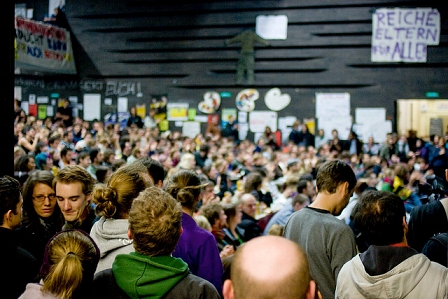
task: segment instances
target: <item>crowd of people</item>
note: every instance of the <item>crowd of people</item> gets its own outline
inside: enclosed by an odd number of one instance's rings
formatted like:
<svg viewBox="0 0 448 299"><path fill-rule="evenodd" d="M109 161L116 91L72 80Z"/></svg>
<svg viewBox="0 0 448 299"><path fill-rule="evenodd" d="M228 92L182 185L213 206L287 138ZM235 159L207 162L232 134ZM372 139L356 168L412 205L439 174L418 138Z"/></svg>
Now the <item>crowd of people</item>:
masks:
<svg viewBox="0 0 448 299"><path fill-rule="evenodd" d="M6 245L0 247L2 271L0 286L7 298L312 298L446 298L448 293L447 242L440 242L448 233L448 202L445 172L448 167L445 136L431 136L429 140L419 139L413 131L407 136L390 133L382 145L369 138L364 144L353 131L347 140L340 140L336 129L332 133L332 139L326 140L321 129L315 137L298 119L284 143L268 128L256 142L238 139L236 121L226 128L210 130L193 138L184 136L179 132L160 132L157 126L146 127L143 121L131 121L122 129L119 124L104 125L101 121L87 122L78 117L68 120L61 116L41 120L26 114L16 105L14 161L14 175L0 178L0 208L3 218L0 230Z"/></svg>

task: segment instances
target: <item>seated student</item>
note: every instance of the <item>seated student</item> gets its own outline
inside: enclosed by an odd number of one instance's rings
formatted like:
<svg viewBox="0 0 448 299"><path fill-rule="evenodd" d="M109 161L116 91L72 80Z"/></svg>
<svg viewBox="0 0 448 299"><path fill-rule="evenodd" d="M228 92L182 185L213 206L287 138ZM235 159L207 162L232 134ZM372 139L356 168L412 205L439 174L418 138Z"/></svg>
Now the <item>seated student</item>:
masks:
<svg viewBox="0 0 448 299"><path fill-rule="evenodd" d="M150 187L143 191L133 202L129 214L129 238L133 240L135 251L129 254L118 254L111 268L95 274L93 298L163 298L167 299L174 298L178 299L187 298L220 298L219 294L211 283L190 273L188 266L182 259L176 258L171 255L182 233L182 209L180 204L166 192L157 187Z"/></svg>
<svg viewBox="0 0 448 299"><path fill-rule="evenodd" d="M46 298L50 299L57 298L90 298L93 276L99 260L100 253L95 243L88 234L80 230L75 230L69 229L58 233L49 241L45 251L44 261L40 271L40 275L41 279L39 283L30 283L26 286L26 290L18 299L29 299Z"/></svg>
<svg viewBox="0 0 448 299"><path fill-rule="evenodd" d="M201 206L199 211L201 215L205 216L210 224L212 229L212 233L215 237L216 241L220 254L221 260L225 257L234 253L234 248L233 244L229 244L225 238L225 235L223 231L227 224L227 217L224 211L223 206L219 203L209 203L211 204Z"/></svg>
<svg viewBox="0 0 448 299"><path fill-rule="evenodd" d="M263 230L258 226L258 222L255 218L256 214L256 208L257 202L254 196L250 193L246 193L242 195L240 203L242 212L242 219L241 223L236 226L243 231L244 236L243 240L246 242L252 239L261 235Z"/></svg>
<svg viewBox="0 0 448 299"><path fill-rule="evenodd" d="M0 281L1 299L16 299L25 289L26 284L33 281L36 277L39 270L39 266L36 260L30 253L19 246L13 230L19 226L21 221L23 200L20 191L20 183L12 177L6 176L0 177L0 212L1 216L0 225L0 236L1 240L0 251Z"/></svg>
<svg viewBox="0 0 448 299"><path fill-rule="evenodd" d="M322 298L317 289L316 284L311 277L307 257L303 249L294 242L279 236L262 236L246 243L238 249L232 259L230 275L230 280L225 280L223 288L224 299L275 298L304 298L309 299Z"/></svg>
<svg viewBox="0 0 448 299"><path fill-rule="evenodd" d="M359 230L370 247L363 253L357 255L343 266L338 275L335 298L448 298L448 269L440 264L430 261L427 257L408 246L406 235L408 228L404 203L399 196L387 191L367 191L361 197L352 214L354 224Z"/></svg>

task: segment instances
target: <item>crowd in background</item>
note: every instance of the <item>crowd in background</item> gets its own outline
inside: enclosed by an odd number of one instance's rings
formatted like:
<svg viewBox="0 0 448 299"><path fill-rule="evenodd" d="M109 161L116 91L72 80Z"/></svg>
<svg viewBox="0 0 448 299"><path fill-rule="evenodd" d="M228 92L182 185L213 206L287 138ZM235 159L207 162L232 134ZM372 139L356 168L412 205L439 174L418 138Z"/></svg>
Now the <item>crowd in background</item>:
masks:
<svg viewBox="0 0 448 299"><path fill-rule="evenodd" d="M157 125L149 115L144 119L133 113L123 129L118 123L105 125L100 121L89 122L77 117L72 117L68 102L52 117L41 119L26 114L16 100L14 134L16 142L14 149L14 178L19 182L24 201L24 216L16 230L22 232L33 223L31 200L34 186L29 184L39 176L46 175L45 192L48 198L43 197L41 203L60 197L53 182L77 165L92 181L92 202L89 202L89 226L80 228L67 220L63 206L54 202L50 215L51 221L45 222L42 239L32 244L26 238L19 241L39 263L45 262L45 245L56 234L61 234L61 229L82 229L88 236L77 236L90 245L91 254L100 254L97 272L112 268L116 254L133 252L132 241L119 248L110 248L103 239L105 227L113 222L113 228L120 231L112 239L120 235L121 240L128 240L127 234L131 213L132 202L145 188L158 187L182 204L182 231L177 244L173 244L173 256L180 258L187 264L191 272L209 282L222 297L223 280L230 277L229 266L239 246L263 235L283 236L290 216L316 201L316 179L319 167L329 161L343 161L353 172L356 182L349 200L336 216L352 229L353 237L357 237L357 228L352 225L352 210L363 193L369 190L381 190L390 192L402 199L408 221L413 208L429 204L446 195L445 171L448 167L447 136L431 136L427 141L420 138L411 130L408 135L387 134L385 143L378 144L370 137L362 141L351 131L347 140L341 140L337 130L333 130L331 139L326 140L321 129L314 136L299 119L294 123L291 134L282 140L268 126L257 142L238 139L238 123L233 118L222 129L217 122L209 124L206 131L190 139L176 131L160 132ZM358 253L367 250L368 246L362 238L355 238ZM206 257L196 258L194 253L202 250ZM113 190L114 204L109 203L110 190Z"/></svg>

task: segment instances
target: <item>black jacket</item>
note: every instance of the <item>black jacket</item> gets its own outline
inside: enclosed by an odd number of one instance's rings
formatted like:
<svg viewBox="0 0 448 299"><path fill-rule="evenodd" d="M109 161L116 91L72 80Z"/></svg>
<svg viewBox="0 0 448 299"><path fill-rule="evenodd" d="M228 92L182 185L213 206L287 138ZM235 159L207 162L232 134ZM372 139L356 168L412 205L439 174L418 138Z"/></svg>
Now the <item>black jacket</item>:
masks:
<svg viewBox="0 0 448 299"><path fill-rule="evenodd" d="M200 298L207 299L219 299L220 297L214 286L209 282L190 273L173 287L169 292L165 294L164 299ZM107 269L97 273L94 278L94 281L92 286L93 292L92 298L99 299L127 299L131 298L117 285L112 269Z"/></svg>
<svg viewBox="0 0 448 299"><path fill-rule="evenodd" d="M1 299L16 299L24 292L27 283L35 282L39 270L39 266L36 260L29 252L18 246L16 236L16 232L12 230L0 227L0 237L1 241L0 252L0 281Z"/></svg>

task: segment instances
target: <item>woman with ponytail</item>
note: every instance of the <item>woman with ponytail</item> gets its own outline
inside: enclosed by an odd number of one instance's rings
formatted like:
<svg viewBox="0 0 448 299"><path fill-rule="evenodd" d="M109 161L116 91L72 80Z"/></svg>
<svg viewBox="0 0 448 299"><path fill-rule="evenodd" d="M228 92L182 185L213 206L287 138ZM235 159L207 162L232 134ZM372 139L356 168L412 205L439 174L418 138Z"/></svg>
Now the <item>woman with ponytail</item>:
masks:
<svg viewBox="0 0 448 299"><path fill-rule="evenodd" d="M180 258L188 264L190 270L193 274L205 279L214 285L220 294L222 294L222 282L223 268L215 238L210 232L198 226L193 218L193 214L199 201L202 190L207 184L201 184L201 180L197 173L192 170L187 170L181 169L171 175L166 182L165 190L179 202L181 203L183 213L182 218L182 226L183 230L172 256Z"/></svg>
<svg viewBox="0 0 448 299"><path fill-rule="evenodd" d="M25 291L18 299L71 299L84 298L88 297L91 292L90 288L99 259L100 253L98 248L92 238L87 234L81 230L69 229L57 233L48 243L46 247L44 259L40 272L41 279L39 284L35 283L28 284Z"/></svg>
<svg viewBox="0 0 448 299"><path fill-rule="evenodd" d="M145 166L139 163L132 163L132 164L121 167L113 173L106 184L96 184L92 193L92 199L96 205L95 212L102 217L93 225L90 234L98 246L101 253L101 258L97 268L97 272L110 268L117 254L127 254L134 251L132 244L132 240L128 239L128 233L129 223L128 218L130 208L134 199L138 196L140 192L153 185L152 180Z"/></svg>

